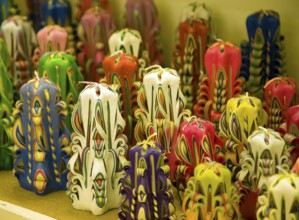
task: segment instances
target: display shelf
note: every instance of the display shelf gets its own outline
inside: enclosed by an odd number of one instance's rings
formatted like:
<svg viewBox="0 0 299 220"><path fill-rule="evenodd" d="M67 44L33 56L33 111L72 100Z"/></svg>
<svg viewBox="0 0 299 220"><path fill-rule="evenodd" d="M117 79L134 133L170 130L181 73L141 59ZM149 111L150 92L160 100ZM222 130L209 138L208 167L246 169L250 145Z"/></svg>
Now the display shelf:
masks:
<svg viewBox="0 0 299 220"><path fill-rule="evenodd" d="M46 195L40 196L30 191L21 188L16 177L15 178L12 171L0 171L0 178L1 182L0 193L0 200L6 201L14 204L31 210L60 220L65 220L86 219L91 220L95 219L99 220L103 219L107 219L111 220L118 219L118 209L114 209L107 212L103 215L99 216L94 216L90 211L77 210L72 207L71 201L66 194L66 192L64 191L53 192ZM177 193L177 189L173 188L175 202L176 212L178 218L182 213L181 207ZM1 211L0 214L0 219L5 220L1 216Z"/></svg>

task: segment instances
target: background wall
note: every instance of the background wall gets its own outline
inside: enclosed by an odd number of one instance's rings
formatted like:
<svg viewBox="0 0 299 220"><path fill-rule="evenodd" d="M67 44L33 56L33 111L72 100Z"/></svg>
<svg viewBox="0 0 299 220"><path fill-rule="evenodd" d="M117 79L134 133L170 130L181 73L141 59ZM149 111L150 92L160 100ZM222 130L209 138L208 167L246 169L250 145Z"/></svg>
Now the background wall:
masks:
<svg viewBox="0 0 299 220"><path fill-rule="evenodd" d="M165 66L169 66L172 58L172 54L174 47L175 32L179 22L181 10L186 4L193 2L204 2L211 11L212 15L212 26L217 37L235 44L239 45L242 40L248 40L247 32L245 23L247 16L261 9L271 9L276 11L280 14L281 26L281 34L285 36L286 50L286 56L287 68L289 76L294 77L299 84L299 0L288 0L284 1L280 0L207 0L203 1L197 0L154 0L158 10L158 14L161 25L161 37L164 53ZM126 0L110 0L110 6L112 7L115 20L118 26L121 25L121 20L124 10Z"/></svg>
<svg viewBox="0 0 299 220"><path fill-rule="evenodd" d="M164 53L165 66L169 67L172 57L174 46L175 32L178 25L181 11L182 8L189 3L194 2L204 2L211 11L212 15L212 27L217 37L235 44L239 45L242 40L247 40L247 32L245 23L247 16L261 9L271 9L276 11L280 14L281 26L281 34L285 36L286 50L286 58L288 74L296 79L299 85L299 0L233 0L207 0L203 1L197 0L154 0L156 4L161 25L161 37ZM115 22L120 29L123 24L123 18L126 0L110 0L110 5L112 9ZM20 5L22 14L26 14L26 8L24 4L25 0L15 0L16 3ZM80 1L78 0L69 0L72 1Z"/></svg>

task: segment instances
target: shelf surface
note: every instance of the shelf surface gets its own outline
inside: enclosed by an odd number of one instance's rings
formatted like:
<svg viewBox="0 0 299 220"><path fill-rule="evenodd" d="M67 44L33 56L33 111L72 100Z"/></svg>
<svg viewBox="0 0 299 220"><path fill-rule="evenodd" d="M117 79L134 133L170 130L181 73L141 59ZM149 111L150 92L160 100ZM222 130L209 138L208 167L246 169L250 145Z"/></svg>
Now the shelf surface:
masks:
<svg viewBox="0 0 299 220"><path fill-rule="evenodd" d="M12 171L0 171L0 200L6 201L14 204L51 217L61 220L87 219L91 220L96 219L98 220L103 219L117 219L118 209L114 209L107 212L104 215L98 216L93 215L90 211L75 210L72 206L71 201L66 194L65 191L59 191L50 193L46 195L41 196L37 195L33 192L21 188L17 179L13 174ZM176 210L176 214L178 218L182 214L181 207L176 189L173 188L175 203ZM1 213L0 218L1 220Z"/></svg>

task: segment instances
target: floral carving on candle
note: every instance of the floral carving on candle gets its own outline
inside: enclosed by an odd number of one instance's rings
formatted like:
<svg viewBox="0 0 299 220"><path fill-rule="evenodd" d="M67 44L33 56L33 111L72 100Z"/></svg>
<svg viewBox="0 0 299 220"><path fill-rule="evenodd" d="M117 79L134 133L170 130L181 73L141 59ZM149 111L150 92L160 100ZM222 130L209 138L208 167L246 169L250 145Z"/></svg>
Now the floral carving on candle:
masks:
<svg viewBox="0 0 299 220"><path fill-rule="evenodd" d="M276 173L278 173L277 166L279 166L286 170L290 170L291 163L288 152L286 147L285 142L281 137L279 133L271 129L267 129L262 127L260 127L252 133L248 138L246 149L241 155L240 164L242 168L238 174L238 179L245 185L254 189L258 188L262 191L267 191L268 187L268 178Z"/></svg>
<svg viewBox="0 0 299 220"><path fill-rule="evenodd" d="M21 186L26 189L34 192L38 194L46 194L53 191L66 189L67 177L68 171L66 167L71 154L70 141L70 135L64 124L64 120L67 114L66 107L66 103L61 100L59 89L53 82L45 78L36 78L29 81L20 88L20 99L16 104L16 108L14 112L15 121L12 134L13 141L15 145L15 150L14 172Z"/></svg>
<svg viewBox="0 0 299 220"><path fill-rule="evenodd" d="M7 19L2 23L1 28L3 35L5 41L10 55L10 72L13 82L13 84L16 89L17 90L32 77L33 64L31 59L33 51L37 44L36 40L36 36L34 31L30 23L26 18L19 16L12 16Z"/></svg>
<svg viewBox="0 0 299 220"><path fill-rule="evenodd" d="M68 34L65 28L55 25L48 25L40 30L37 34L38 47L35 49L33 58L33 62L34 62L36 66L39 59L44 53L52 51L58 51L58 52L62 51L66 51L67 47L66 48L67 42Z"/></svg>
<svg viewBox="0 0 299 220"><path fill-rule="evenodd" d="M279 14L272 10L261 10L248 16L246 22L249 41L247 44L243 43L244 52L242 52L244 64L242 67L242 74L247 79L246 88L253 96L263 99L263 87L267 81L273 78L284 75L286 74L285 49L284 37L280 33L280 23Z"/></svg>
<svg viewBox="0 0 299 220"><path fill-rule="evenodd" d="M134 83L141 80L138 76L138 59L133 55L120 52L112 54L111 56L105 58L103 63L103 67L106 77L107 83L117 85L120 99L120 107L122 115L126 122L126 126L124 132L124 134L128 137L128 141L129 145L133 146L136 142L134 136L134 129L136 124L136 120L134 117L134 113L138 106L137 101L137 89Z"/></svg>
<svg viewBox="0 0 299 220"><path fill-rule="evenodd" d="M70 123L71 113L73 110L74 106L77 101L79 93L78 82L83 80L83 76L80 72L75 59L72 55L62 52L48 52L39 59L38 66L39 75L48 78L54 82L60 88L62 100L67 103L67 108L69 113L66 119L66 125L70 132L72 131L71 122Z"/></svg>
<svg viewBox="0 0 299 220"><path fill-rule="evenodd" d="M220 134L226 141L225 146L225 163L232 172L233 179L240 168L239 160L240 161L241 154L246 148L247 139L253 132L259 126L266 126L267 122L267 115L266 111L262 108L262 104L261 100L255 97L249 96L247 95L243 95L238 97L232 98L228 100L225 111L222 113L219 124Z"/></svg>
<svg viewBox="0 0 299 220"><path fill-rule="evenodd" d="M121 182L125 175L122 164L126 155L127 147L126 143L127 139L123 132L125 126L125 122L121 115L119 108L119 101L118 94L106 84L101 84L93 83L86 86L80 94L78 102L75 107L72 116L72 125L75 131L72 136L71 146L73 151L73 155L70 160L68 166L70 173L68 177L67 193L71 200L74 208L84 210L89 210L95 215L100 215L113 208L119 208L123 198L120 194Z"/></svg>
<svg viewBox="0 0 299 220"><path fill-rule="evenodd" d="M299 105L296 105L289 108L286 113L286 117L285 121L278 129L279 133L280 132L284 139L289 152L290 152L291 156L292 163L295 164L296 161L299 156Z"/></svg>
<svg viewBox="0 0 299 220"><path fill-rule="evenodd" d="M268 114L269 122L268 126L276 131L280 125L285 121L288 108L297 104L298 102L298 98L296 82L294 79L287 77L276 77L271 80L266 84L264 88L265 94L265 109Z"/></svg>
<svg viewBox="0 0 299 220"><path fill-rule="evenodd" d="M180 23L178 28L175 46L175 50L173 56L173 66L178 72L182 80L181 85L182 91L185 95L187 100L187 108L190 109L198 102L197 98L199 91L200 82L200 78L204 71L204 56L206 49L207 40L209 29L209 23L205 20L198 20L191 17L185 20Z"/></svg>
<svg viewBox="0 0 299 220"><path fill-rule="evenodd" d="M177 157L179 161L179 164L176 171L176 183L179 193L181 199L183 199L183 195L186 187L187 182L192 175L193 177L193 172L196 166L202 163L208 159L214 161L222 163L224 162L223 147L224 143L217 135L215 132L215 128L214 124L206 120L194 117L190 117L192 118L188 118L181 123L177 140L175 151Z"/></svg>
<svg viewBox="0 0 299 220"><path fill-rule="evenodd" d="M137 123L135 127L135 137L138 142L145 140L152 134L156 132L157 134L157 141L164 149L169 160L170 172L171 181L174 181L174 175L176 168L176 163L177 159L175 153L175 146L179 127L182 121L191 114L189 110L185 109L186 103L185 98L180 89L180 78L175 70L161 67L159 66L152 66L145 75L143 79L143 83L137 83L138 91L137 101L139 107L135 112L135 116L137 119Z"/></svg>
<svg viewBox="0 0 299 220"><path fill-rule="evenodd" d="M288 219L293 220L298 219L298 214L299 216L298 209L299 201L298 197L299 189L299 177L294 174L290 174L283 170L283 172L279 174L273 175L270 180L270 185L267 193L265 193L258 198L259 207L256 214L258 220L279 219Z"/></svg>
<svg viewBox="0 0 299 220"><path fill-rule="evenodd" d="M184 215L183 219L189 220L190 219L227 219L233 220L240 219L240 215L238 209L238 204L239 198L238 193L235 186L231 182L231 173L228 168L223 165L216 162L207 162L197 165L194 171L194 176L189 179L185 192L185 196L183 202L182 207Z"/></svg>
<svg viewBox="0 0 299 220"><path fill-rule="evenodd" d="M202 80L198 95L198 101L193 109L195 114L201 117L211 121L218 125L221 115L224 111L226 106L227 101L231 98L241 95L243 88L243 78L238 77L241 63L241 54L239 48L230 43L219 40L210 46L207 50L205 56L205 64L207 75L204 76Z"/></svg>
<svg viewBox="0 0 299 220"><path fill-rule="evenodd" d="M131 54L137 57L138 58L139 68L139 78L142 78L145 73L145 68L149 65L149 61L148 52L145 50L143 50L143 46L142 39L140 33L136 30L126 28L115 32L111 35L109 39L109 43L110 53L113 54L120 50L124 52L124 53Z"/></svg>
<svg viewBox="0 0 299 220"><path fill-rule="evenodd" d="M153 0L147 0L141 1L131 0L127 0L125 5L126 9L125 21L126 25L125 26L131 29L138 30L142 37L142 39L144 50L148 51L150 63L151 65L155 64L162 65L163 63L162 47L160 39L160 23L158 19L158 13L155 4Z"/></svg>
<svg viewBox="0 0 299 220"><path fill-rule="evenodd" d="M11 81L7 70L9 65L9 53L7 49L6 45L3 39L0 39L0 52L1 56L0 61L0 79L1 77L0 86L0 106L1 104L0 111L0 170L9 170L13 168L13 160L14 158L13 153L12 128L14 120L12 116L12 112L13 108L12 106L13 102L13 86Z"/></svg>
<svg viewBox="0 0 299 220"><path fill-rule="evenodd" d="M85 80L99 82L104 77L104 73L102 69L102 63L105 56L109 53L108 40L111 35L115 29L115 26L112 20L112 15L108 12L98 7L94 7L86 11L82 17L79 23L77 32L79 39L78 48L80 52L77 57L79 66L82 68L82 72Z"/></svg>
<svg viewBox="0 0 299 220"><path fill-rule="evenodd" d="M124 168L126 172L126 175L122 183L121 193L126 197L123 201L118 215L121 220L133 220L142 219L146 220L157 219L168 219L172 220L176 219L175 208L173 202L173 194L171 188L171 183L169 179L169 167L167 164L167 160L161 146L150 140L150 136L148 140L138 143L137 145L130 149L130 162Z"/></svg>

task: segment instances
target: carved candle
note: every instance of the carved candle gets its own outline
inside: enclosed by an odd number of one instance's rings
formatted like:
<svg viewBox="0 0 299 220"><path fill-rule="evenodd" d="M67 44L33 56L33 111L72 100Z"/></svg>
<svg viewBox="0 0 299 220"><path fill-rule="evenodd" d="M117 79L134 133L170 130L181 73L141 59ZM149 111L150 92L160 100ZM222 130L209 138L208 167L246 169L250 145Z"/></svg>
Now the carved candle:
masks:
<svg viewBox="0 0 299 220"><path fill-rule="evenodd" d="M15 145L15 153L14 172L21 186L26 189L33 191L38 194L45 194L53 191L66 189L67 177L68 171L66 167L71 154L70 141L70 135L64 124L64 119L66 115L66 105L63 101L59 101L60 97L59 88L52 82L45 78L35 78L24 84L20 90L21 99L16 104L16 109L14 112L15 121L13 129L13 141Z"/></svg>
<svg viewBox="0 0 299 220"><path fill-rule="evenodd" d="M221 164L214 162L210 161L197 165L194 171L194 176L189 179L185 192L185 196L183 201L182 208L185 215L183 219L189 220L194 219L216 219L235 220L240 219L240 215L238 209L239 196L235 187L231 182L231 174L228 168Z"/></svg>
<svg viewBox="0 0 299 220"><path fill-rule="evenodd" d="M191 2L193 3L190 3L184 7L183 8L181 13L180 22L186 21L187 20L191 17L197 20L205 20L209 22L210 24L211 18L211 14L209 10L205 4L203 3L195 2Z"/></svg>
<svg viewBox="0 0 299 220"><path fill-rule="evenodd" d="M146 0L142 1L136 0L127 0L125 5L126 9L126 27L133 29L138 30L142 37L142 41L144 46L144 50L148 51L149 55L149 59L151 64L156 64L161 65L163 64L162 49L160 38L160 23L158 20L158 13L155 4L153 0Z"/></svg>
<svg viewBox="0 0 299 220"><path fill-rule="evenodd" d="M232 172L234 178L236 173L240 167L239 162L241 153L245 150L247 139L258 126L266 126L267 122L267 115L265 111L262 107L262 103L261 100L255 97L248 96L248 94L229 99L227 103L225 111L222 113L219 124L220 134L226 140L225 147L225 162L228 167Z"/></svg>
<svg viewBox="0 0 299 220"><path fill-rule="evenodd" d="M33 66L31 58L34 49L37 44L36 40L36 36L34 31L30 23L26 18L18 16L9 17L9 18L2 22L1 28L10 56L10 73L13 80L13 84L17 90L32 77L32 70Z"/></svg>
<svg viewBox="0 0 299 220"><path fill-rule="evenodd" d="M182 80L182 85L181 83L182 90L186 97L187 101L187 108L190 109L197 103L197 98L199 90L200 77L204 71L204 56L206 49L207 39L209 28L209 24L204 20L197 20L191 17L189 19L181 22L178 28L176 42L176 46L175 50L173 54L173 66L178 72Z"/></svg>
<svg viewBox="0 0 299 220"><path fill-rule="evenodd" d="M143 84L138 84L138 93L137 100L139 107L135 112L135 116L137 119L137 123L135 127L135 137L138 142L145 140L153 133L157 132L157 141L164 149L169 160L170 172L171 181L174 181L174 174L176 170L176 163L175 146L179 127L184 118L190 116L190 110L185 109L186 101L180 89L180 78L175 70L161 67L159 66L151 66L147 73L143 79Z"/></svg>
<svg viewBox="0 0 299 220"><path fill-rule="evenodd" d="M279 14L272 10L261 10L248 16L246 22L247 29L249 40L248 44L249 49L247 53L244 53L244 61L248 66L246 69L250 72L245 74L247 79L248 79L247 83L246 88L251 94L259 98L264 98L262 89L267 80L286 74L285 52L284 37L280 33L280 25Z"/></svg>
<svg viewBox="0 0 299 220"><path fill-rule="evenodd" d="M68 167L70 173L68 177L67 194L71 198L73 207L77 209L88 210L96 215L100 215L113 208L119 208L123 198L120 194L121 182L125 175L121 162L124 160L127 150L126 137L122 132L125 126L125 122L121 115L119 108L119 101L118 94L107 85L93 83L86 86L80 94L78 102L75 107L72 116L72 125L75 132L73 133L71 146L74 153L69 162Z"/></svg>
<svg viewBox="0 0 299 220"><path fill-rule="evenodd" d="M271 80L266 84L264 88L265 94L265 110L267 111L269 120L268 125L271 129L277 130L280 125L285 121L287 109L292 106L298 104L298 98L296 82L295 80L289 77L276 77Z"/></svg>
<svg viewBox="0 0 299 220"><path fill-rule="evenodd" d="M220 117L222 113L225 109L227 101L231 98L239 96L242 93L243 79L238 77L241 64L241 54L239 48L229 42L225 42L221 40L218 40L207 49L205 56L205 64L207 75L203 77L203 78L198 95L197 102L193 109L195 114L201 117L211 121L218 125Z"/></svg>
<svg viewBox="0 0 299 220"><path fill-rule="evenodd" d="M60 89L62 100L67 103L67 109L69 113L66 118L66 125L70 132L72 131L71 122L70 123L71 113L73 110L74 106L77 101L79 93L79 89L78 82L83 80L83 76L81 74L74 58L72 55L62 52L48 52L39 59L38 66L39 75L48 78L54 82Z"/></svg>
<svg viewBox="0 0 299 220"><path fill-rule="evenodd" d="M5 43L3 39L0 39L0 54L2 55L0 59L0 106L1 106L0 111L0 166L0 170L9 170L13 168L13 150L12 131L13 122L14 120L12 116L13 104L13 86L8 73L7 69L9 64L8 59L9 61L9 56L7 48Z"/></svg>
<svg viewBox="0 0 299 220"><path fill-rule="evenodd" d="M279 133L280 132L284 139L289 152L290 152L292 162L294 165L299 155L299 105L295 106L291 107L287 110L286 115L286 119L284 123L278 128Z"/></svg>
<svg viewBox="0 0 299 220"><path fill-rule="evenodd" d="M65 51L67 42L68 34L65 28L55 25L49 25L41 29L37 34L37 38L39 46L35 49L34 54L32 60L36 66L39 59L45 52L54 51Z"/></svg>
<svg viewBox="0 0 299 220"><path fill-rule="evenodd" d="M188 180L193 174L194 169L198 164L202 163L209 158L210 160L222 163L224 160L222 149L224 144L222 140L219 138L215 132L215 128L214 124L208 121L196 117L188 118L181 123L177 140L175 151L177 157L180 165L178 165L176 172L176 185L178 189L181 199L183 198L183 194Z"/></svg>
<svg viewBox="0 0 299 220"><path fill-rule="evenodd" d="M290 174L283 170L283 172L279 174L273 175L270 180L271 184L269 187L268 192L262 195L258 198L259 207L256 214L258 220L271 219L287 219L293 220L298 219L298 205L299 201L298 197L299 191L299 177L294 174Z"/></svg>
<svg viewBox="0 0 299 220"><path fill-rule="evenodd" d="M78 55L78 63L82 70L83 75L85 80L99 82L104 76L102 68L102 63L105 57L109 52L108 44L108 40L110 36L115 29L115 26L112 20L112 17L110 13L98 7L87 10L81 18L78 28L77 35L78 33L79 41L78 46L80 51Z"/></svg>
<svg viewBox="0 0 299 220"><path fill-rule="evenodd" d="M126 172L126 176L122 182L122 186L121 193L126 197L123 201L118 215L121 220L133 220L142 219L146 220L157 219L168 219L172 220L176 219L175 208L173 202L173 197L171 187L171 183L168 178L169 174L169 167L167 164L167 159L164 154L161 146L150 140L151 136L147 140L139 143L129 150L131 161L124 168Z"/></svg>
<svg viewBox="0 0 299 220"><path fill-rule="evenodd" d="M238 178L243 184L252 189L256 189L259 188L261 192L267 191L268 187L268 181L269 177L279 172L276 167L279 166L288 171L291 165L291 161L289 157L290 156L285 144L285 142L281 137L279 133L271 129L267 129L262 127L260 127L256 130L248 137L247 148L241 155L240 164L242 168L238 174Z"/></svg>
<svg viewBox="0 0 299 220"><path fill-rule="evenodd" d="M119 88L120 104L120 108L123 116L126 122L126 125L124 133L128 138L128 142L131 147L136 144L134 136L134 128L136 124L136 121L134 117L134 112L138 106L137 101L137 89L134 83L142 79L138 79L138 62L137 58L133 55L128 54L120 52L113 54L110 56L105 58L103 64L103 68L105 73L106 79L108 84L116 84Z"/></svg>

